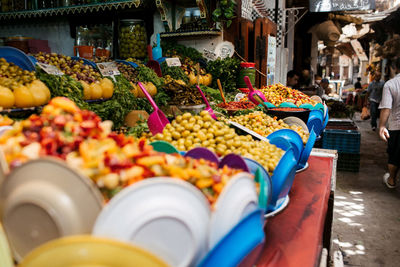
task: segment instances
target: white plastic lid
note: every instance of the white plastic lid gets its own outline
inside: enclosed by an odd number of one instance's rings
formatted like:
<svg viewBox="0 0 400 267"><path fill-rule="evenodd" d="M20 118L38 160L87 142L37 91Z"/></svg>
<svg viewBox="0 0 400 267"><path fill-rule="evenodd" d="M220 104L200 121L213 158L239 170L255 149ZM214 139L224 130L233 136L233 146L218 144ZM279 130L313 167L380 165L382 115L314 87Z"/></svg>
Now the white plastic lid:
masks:
<svg viewBox="0 0 400 267"><path fill-rule="evenodd" d="M195 12L192 14L196 17L200 17L200 11L201 10L197 9L193 11Z"/></svg>

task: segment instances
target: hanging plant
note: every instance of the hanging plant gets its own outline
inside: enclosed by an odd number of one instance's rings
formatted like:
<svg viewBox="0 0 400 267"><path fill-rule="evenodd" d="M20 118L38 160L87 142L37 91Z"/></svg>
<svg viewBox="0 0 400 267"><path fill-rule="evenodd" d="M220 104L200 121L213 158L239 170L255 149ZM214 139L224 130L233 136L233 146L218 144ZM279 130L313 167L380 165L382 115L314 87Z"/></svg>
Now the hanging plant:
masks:
<svg viewBox="0 0 400 267"><path fill-rule="evenodd" d="M232 23L232 21L235 17L236 0L220 0L219 3L218 8L215 9L212 14L213 20L216 22L220 22L222 25L223 28L225 23L226 24L226 28L229 28Z"/></svg>

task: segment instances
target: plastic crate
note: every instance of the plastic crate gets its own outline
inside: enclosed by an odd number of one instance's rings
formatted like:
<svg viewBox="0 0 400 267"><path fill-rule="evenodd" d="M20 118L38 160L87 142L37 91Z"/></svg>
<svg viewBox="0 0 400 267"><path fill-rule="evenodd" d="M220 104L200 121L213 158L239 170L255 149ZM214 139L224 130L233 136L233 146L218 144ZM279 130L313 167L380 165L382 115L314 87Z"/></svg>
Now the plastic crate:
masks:
<svg viewBox="0 0 400 267"><path fill-rule="evenodd" d="M358 130L340 130L326 129L323 131L322 148L327 149L334 149L339 152L346 153L360 153L360 145L361 135Z"/></svg>
<svg viewBox="0 0 400 267"><path fill-rule="evenodd" d="M338 155L337 168L338 171L343 171L358 172L360 167L360 154L358 153L339 153Z"/></svg>

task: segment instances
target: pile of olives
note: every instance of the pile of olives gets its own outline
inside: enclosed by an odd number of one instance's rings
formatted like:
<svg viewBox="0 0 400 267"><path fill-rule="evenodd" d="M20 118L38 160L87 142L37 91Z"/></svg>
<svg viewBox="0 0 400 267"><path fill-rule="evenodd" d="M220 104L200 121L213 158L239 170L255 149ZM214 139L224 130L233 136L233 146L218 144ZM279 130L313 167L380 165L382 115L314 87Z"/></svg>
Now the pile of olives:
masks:
<svg viewBox="0 0 400 267"><path fill-rule="evenodd" d="M90 84L91 83L101 80L101 74L96 70L92 66L84 64L83 60L79 60L79 61L71 59L71 57L67 56L61 55L54 53L49 54L40 52L39 54L35 55L36 59L40 62L56 66L59 69L65 74L70 76L78 80L84 81Z"/></svg>
<svg viewBox="0 0 400 267"><path fill-rule="evenodd" d="M123 63L117 63L118 69L123 76L128 80L134 82L136 82L136 78L138 74L138 72L132 67Z"/></svg>
<svg viewBox="0 0 400 267"><path fill-rule="evenodd" d="M121 27L120 31L120 35L119 46L120 49L119 53L121 58L131 58L129 57L138 58L144 58L146 55L146 42L147 36L145 27L141 25L137 24L138 25L133 25L125 26Z"/></svg>
<svg viewBox="0 0 400 267"><path fill-rule="evenodd" d="M245 115L235 116L229 118L229 120L238 123L263 136L267 136L275 131L282 129L291 129L295 131L300 135L302 139L304 144L307 142L309 135L301 126L297 125L289 125L282 121L284 120L279 120L275 119L260 111L256 111Z"/></svg>
<svg viewBox="0 0 400 267"><path fill-rule="evenodd" d="M233 152L257 161L264 166L267 171L272 173L284 153L284 151L274 145L268 143L263 141L254 141L250 135L244 136L240 136L236 134L234 129L231 128L224 123L213 120L207 111L203 111L198 115L193 116L189 112L179 116L164 128L163 132L150 137L150 141L161 140L169 142L181 151L187 151L196 147L205 147L217 153L218 156L223 156Z"/></svg>
<svg viewBox="0 0 400 267"><path fill-rule="evenodd" d="M5 58L0 58L0 85L9 88L17 87L17 86L29 84L35 80L36 80L35 72L33 71L29 72L31 71L24 70L14 64L10 62L7 62Z"/></svg>

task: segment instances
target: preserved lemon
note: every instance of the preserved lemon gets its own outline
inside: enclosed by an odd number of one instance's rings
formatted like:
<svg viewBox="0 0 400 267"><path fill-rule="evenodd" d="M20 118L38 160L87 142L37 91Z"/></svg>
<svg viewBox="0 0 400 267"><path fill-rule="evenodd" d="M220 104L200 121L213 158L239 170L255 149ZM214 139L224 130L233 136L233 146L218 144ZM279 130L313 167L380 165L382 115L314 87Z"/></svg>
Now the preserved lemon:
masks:
<svg viewBox="0 0 400 267"><path fill-rule="evenodd" d="M14 106L15 102L15 98L13 92L8 88L1 86L0 87L0 107L6 108L11 108Z"/></svg>
<svg viewBox="0 0 400 267"><path fill-rule="evenodd" d="M17 107L22 108L26 107L30 107L34 106L34 99L32 94L30 90L25 86L19 86L14 89L15 105Z"/></svg>
<svg viewBox="0 0 400 267"><path fill-rule="evenodd" d="M102 98L103 93L102 88L99 83L93 83L90 85L91 93L91 99L98 99Z"/></svg>

